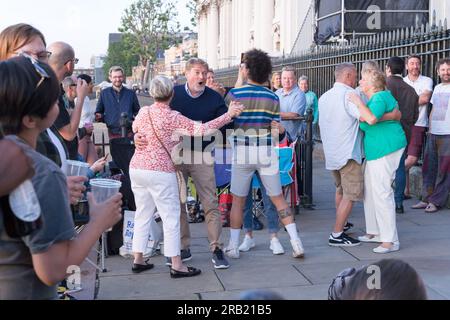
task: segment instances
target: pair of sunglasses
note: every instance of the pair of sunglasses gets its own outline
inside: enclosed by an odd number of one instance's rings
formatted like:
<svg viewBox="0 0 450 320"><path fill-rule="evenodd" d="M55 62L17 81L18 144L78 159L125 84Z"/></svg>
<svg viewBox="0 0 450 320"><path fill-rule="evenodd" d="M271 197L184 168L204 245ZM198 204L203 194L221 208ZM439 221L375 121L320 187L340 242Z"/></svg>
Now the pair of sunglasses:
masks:
<svg viewBox="0 0 450 320"><path fill-rule="evenodd" d="M30 55L26 53L21 53L18 55L26 58L29 59L35 69L35 70L41 77L40 81L37 83L36 88L37 89L45 80L50 78L50 76L46 71L39 63L40 62Z"/></svg>

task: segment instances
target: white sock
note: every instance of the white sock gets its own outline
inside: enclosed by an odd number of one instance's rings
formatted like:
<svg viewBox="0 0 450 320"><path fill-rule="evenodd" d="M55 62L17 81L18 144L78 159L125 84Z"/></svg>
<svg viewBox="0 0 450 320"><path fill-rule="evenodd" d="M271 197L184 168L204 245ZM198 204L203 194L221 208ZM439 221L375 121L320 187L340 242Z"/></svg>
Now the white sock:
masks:
<svg viewBox="0 0 450 320"><path fill-rule="evenodd" d="M230 229L230 244L231 244L233 248L235 248L239 246L239 242L240 234L241 230L239 229Z"/></svg>
<svg viewBox="0 0 450 320"><path fill-rule="evenodd" d="M290 236L291 240L298 240L299 238L299 236L297 232L297 227L295 223L291 223L291 224L285 226L286 229Z"/></svg>
<svg viewBox="0 0 450 320"><path fill-rule="evenodd" d="M334 238L339 238L343 233L344 232L336 233L333 232L332 235Z"/></svg>

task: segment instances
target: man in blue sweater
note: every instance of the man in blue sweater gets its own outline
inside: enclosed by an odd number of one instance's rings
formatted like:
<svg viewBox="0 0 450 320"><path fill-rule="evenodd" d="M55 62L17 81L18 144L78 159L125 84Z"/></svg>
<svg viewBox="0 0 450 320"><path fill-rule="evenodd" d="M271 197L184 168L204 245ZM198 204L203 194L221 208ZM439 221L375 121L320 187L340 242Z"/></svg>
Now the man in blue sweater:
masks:
<svg viewBox="0 0 450 320"><path fill-rule="evenodd" d="M136 96L135 92L123 86L125 73L122 67L115 66L110 69L109 74L110 81L112 82L112 87L103 90L98 101L96 112L96 122L103 122L107 124L110 139L119 138L121 137L121 128L120 120L123 113L127 113L127 117L130 121L138 114L140 107L137 96ZM132 135L131 124L127 129L127 134Z"/></svg>
<svg viewBox="0 0 450 320"><path fill-rule="evenodd" d="M199 137L195 138L183 137L183 163L179 168L182 172L186 180L189 176L193 179L197 193L204 208L210 246L213 253L212 261L216 269L228 269L229 265L221 248L220 238L222 230L221 214L218 208L218 200L216 192L216 182L214 168L214 163L211 153L215 142L221 143L225 141L214 141L220 135L213 137ZM184 116L192 120L205 123L215 119L226 113L228 109L221 95L206 86L208 69L208 64L203 60L194 58L188 61L186 68L186 74L187 84L174 87L174 95L171 105L172 109L178 111ZM190 251L190 233L185 204L181 206L181 256L184 262L192 258ZM136 146L147 145L146 139L138 134L135 138ZM168 259L167 264L171 263Z"/></svg>

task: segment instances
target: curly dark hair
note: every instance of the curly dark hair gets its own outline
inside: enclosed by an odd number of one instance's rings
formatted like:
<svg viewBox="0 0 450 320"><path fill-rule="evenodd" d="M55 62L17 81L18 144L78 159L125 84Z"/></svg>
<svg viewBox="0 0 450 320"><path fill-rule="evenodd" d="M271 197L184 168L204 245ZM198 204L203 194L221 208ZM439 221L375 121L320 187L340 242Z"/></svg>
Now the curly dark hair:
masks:
<svg viewBox="0 0 450 320"><path fill-rule="evenodd" d="M245 53L243 62L244 62L246 66L249 71L249 79L257 83L263 84L269 81L272 71L272 65L271 60L267 53L263 51L257 49L253 49Z"/></svg>

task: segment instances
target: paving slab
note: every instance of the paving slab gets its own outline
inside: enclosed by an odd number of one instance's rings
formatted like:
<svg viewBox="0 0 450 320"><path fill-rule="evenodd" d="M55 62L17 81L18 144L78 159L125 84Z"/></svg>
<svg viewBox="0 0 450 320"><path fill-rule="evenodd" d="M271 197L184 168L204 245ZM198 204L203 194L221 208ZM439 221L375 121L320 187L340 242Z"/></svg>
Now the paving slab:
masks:
<svg viewBox="0 0 450 320"><path fill-rule="evenodd" d="M205 270L199 277L180 279L171 279L169 273L159 274L144 274L125 276L101 277L100 292L98 299L102 300L141 299L169 297L190 297L194 293L204 291L221 291L223 288L214 271Z"/></svg>
<svg viewBox="0 0 450 320"><path fill-rule="evenodd" d="M410 209L417 199L405 201L405 214L397 216L398 228L401 245L401 251L387 255L378 255L371 251L377 244L365 244L352 248L333 248L328 246L328 238L335 221L334 184L331 175L324 168L323 162L317 161L314 165L314 196L315 210L301 210L295 219L306 250L306 259L294 259L291 255L291 246L287 232L282 227L278 235L287 254L275 257L269 249L269 237L267 229L253 232L257 246L249 252L241 254L241 258L237 260L230 259L231 268L227 270L215 270L212 265L205 224L191 224L192 243L191 250L194 258L187 264L202 269L202 275L196 278L171 280L164 256L158 256L151 259L155 266L153 270L137 275L131 273L132 260L119 257L110 257L105 261L109 272L105 274L99 273L100 284L98 299L165 300L237 300L241 293L253 289L268 289L278 293L287 299L294 300L327 299L330 282L340 271L349 267L357 267L387 258L403 259L414 267L423 279L430 299L450 299L450 210L443 210L433 215L427 215L422 212ZM356 203L350 220L356 226L349 234L356 237L365 233L364 209L362 203ZM228 245L229 228L223 228L222 242ZM265 218L261 219L267 228ZM245 235L241 232L241 241Z"/></svg>

